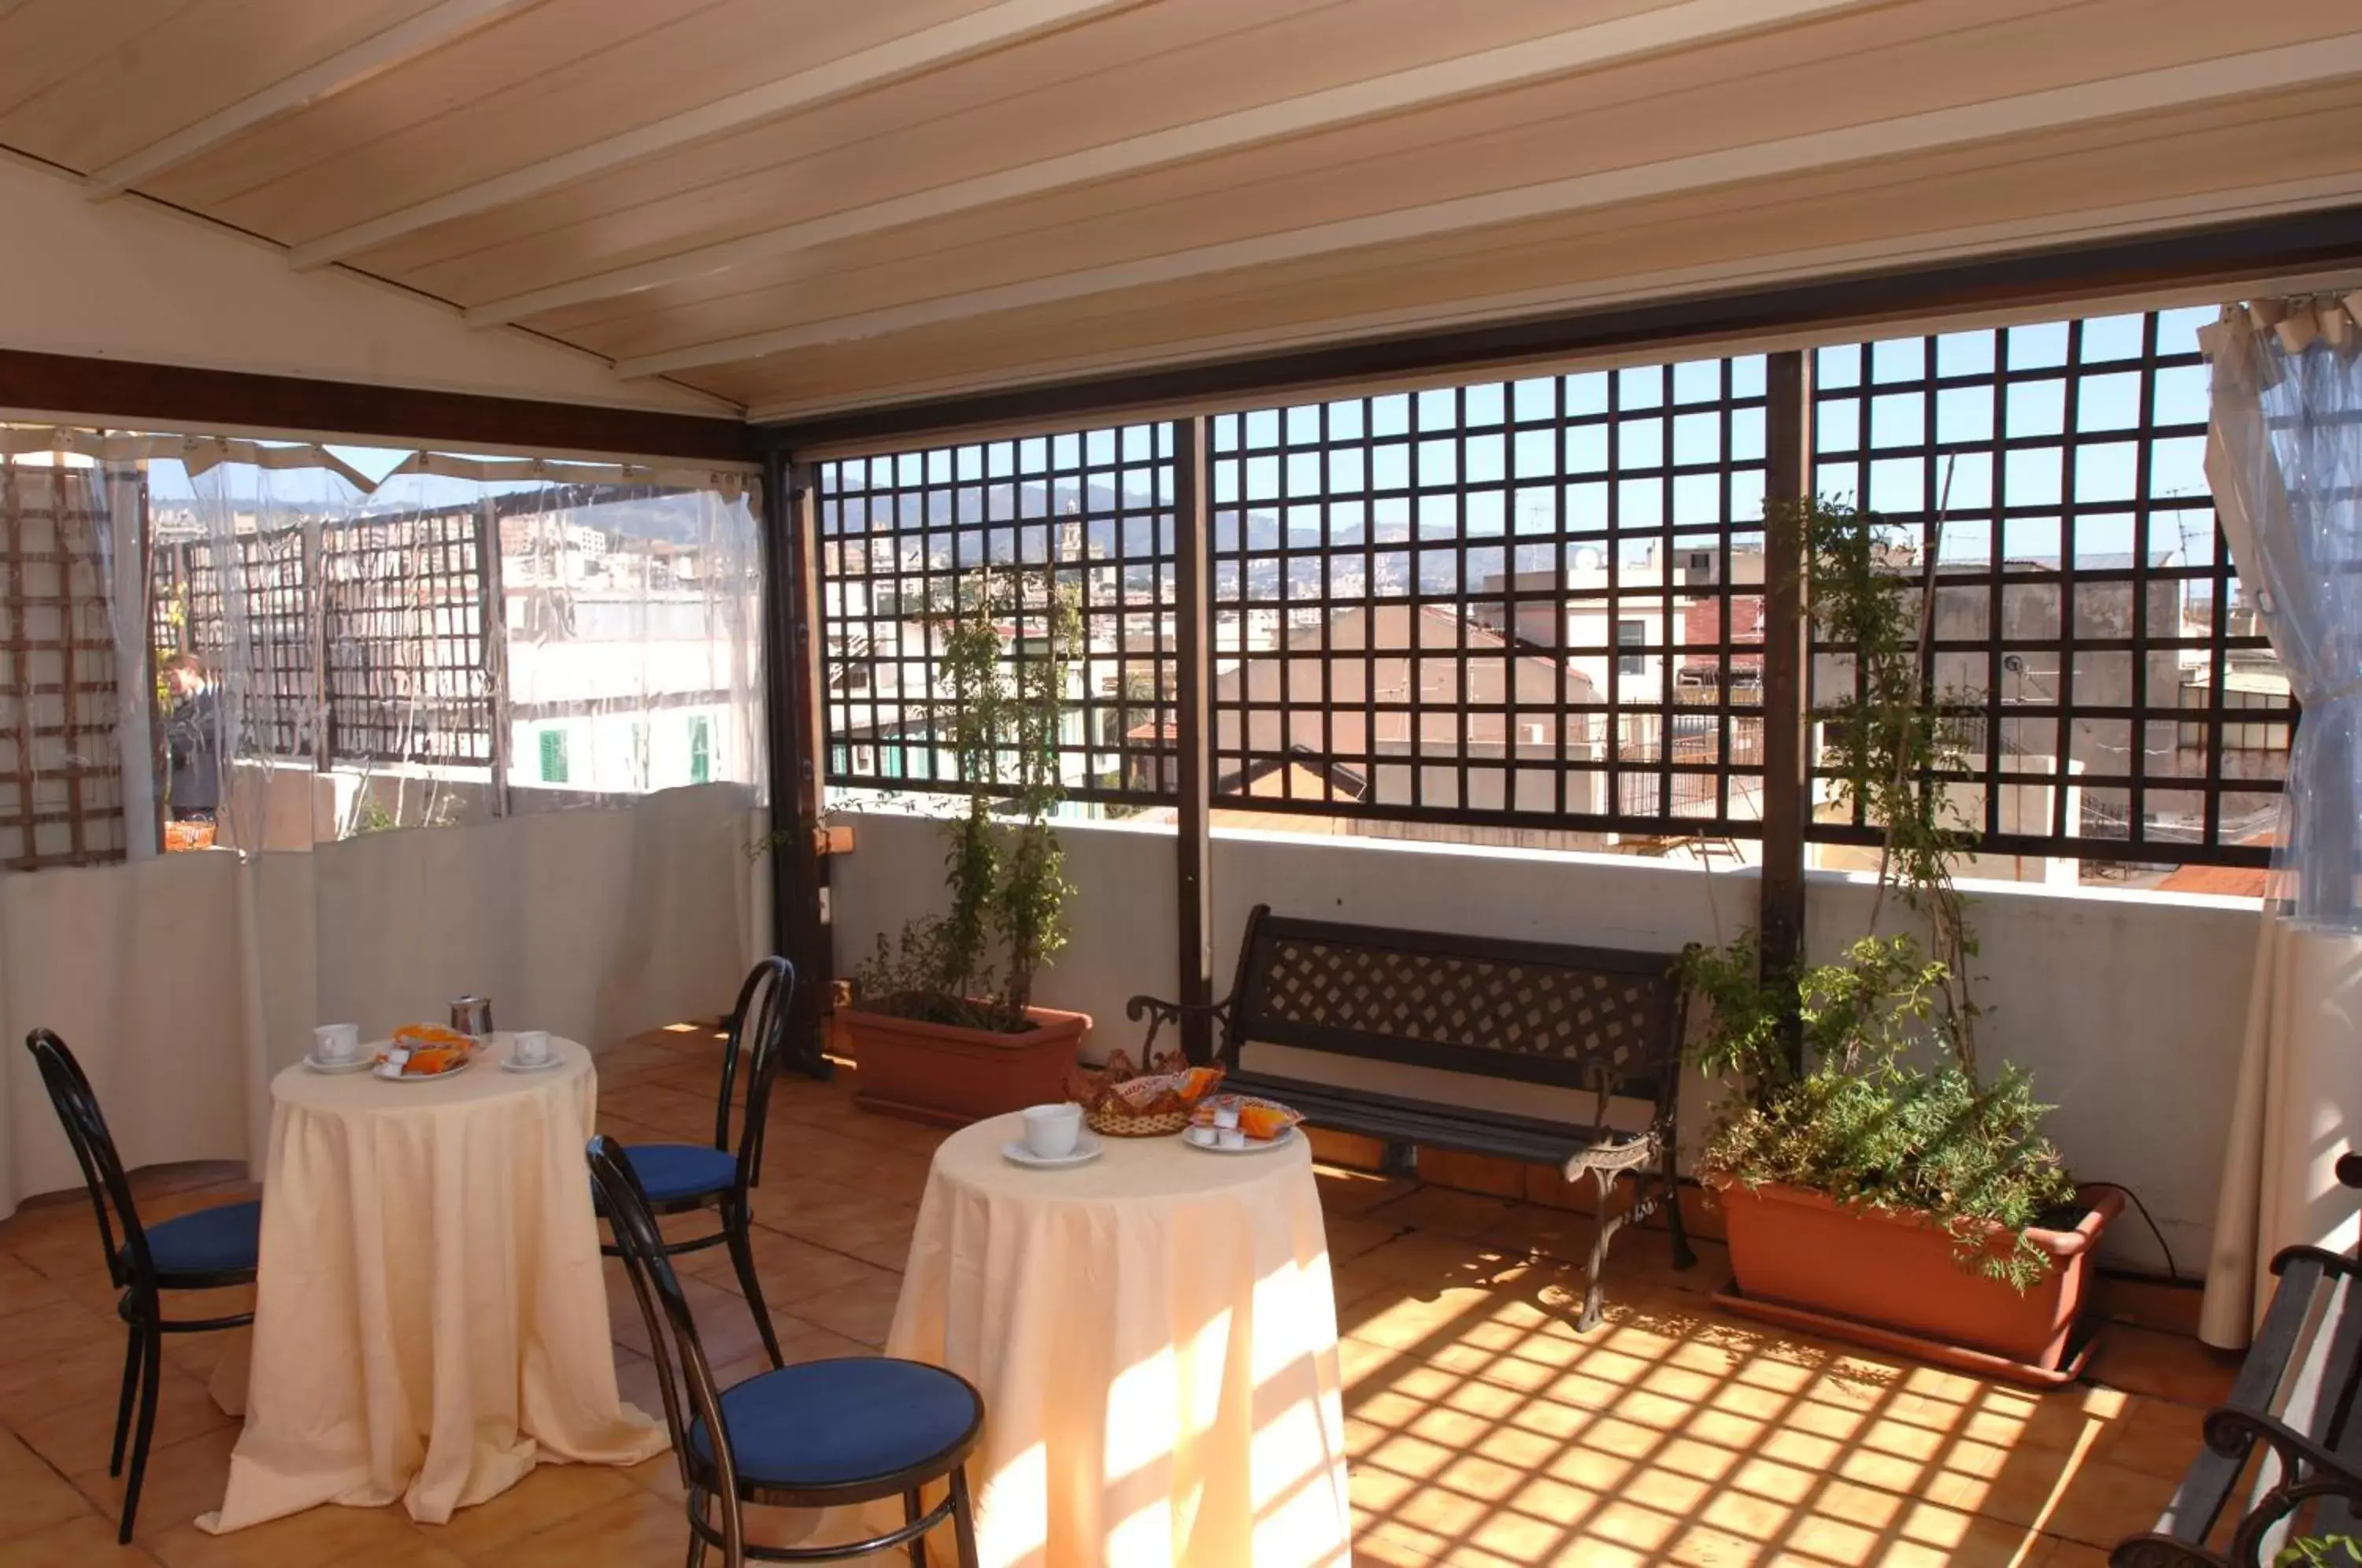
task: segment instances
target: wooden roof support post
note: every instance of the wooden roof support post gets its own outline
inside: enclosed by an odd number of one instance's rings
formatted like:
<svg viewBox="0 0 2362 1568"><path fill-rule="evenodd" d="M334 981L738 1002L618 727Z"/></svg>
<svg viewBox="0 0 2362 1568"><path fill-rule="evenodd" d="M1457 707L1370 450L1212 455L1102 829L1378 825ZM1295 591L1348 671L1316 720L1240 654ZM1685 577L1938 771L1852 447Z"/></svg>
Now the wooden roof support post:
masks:
<svg viewBox="0 0 2362 1568"><path fill-rule="evenodd" d="M1758 923L1762 976L1796 973L1805 962L1805 830L1811 815L1809 688L1809 616L1806 600L1807 540L1799 505L1813 496L1812 382L1807 350L1785 350L1767 356L1767 440L1763 705L1763 845ZM1790 1017L1784 1028L1792 1059L1801 1056L1801 1021Z"/></svg>
<svg viewBox="0 0 2362 1568"><path fill-rule="evenodd" d="M1209 558L1211 477L1208 420L1198 415L1173 421L1174 491L1177 668L1175 722L1177 801L1178 998L1187 1008L1202 1008L1212 1000L1210 803L1213 766L1209 713L1211 610ZM1207 1061L1213 1047L1209 1016L1190 1010L1181 1020L1182 1043L1192 1062Z"/></svg>
<svg viewBox="0 0 2362 1568"><path fill-rule="evenodd" d="M828 867L817 840L823 791L818 699L822 677L818 608L816 469L811 462L792 462L784 447L773 446L764 453L763 529L765 565L763 602L767 737L771 809L770 865L774 946L795 966L797 983L789 1016L789 1043L792 1062L811 1077L826 1079L833 1070L824 1053L824 1020L833 976L826 889Z"/></svg>

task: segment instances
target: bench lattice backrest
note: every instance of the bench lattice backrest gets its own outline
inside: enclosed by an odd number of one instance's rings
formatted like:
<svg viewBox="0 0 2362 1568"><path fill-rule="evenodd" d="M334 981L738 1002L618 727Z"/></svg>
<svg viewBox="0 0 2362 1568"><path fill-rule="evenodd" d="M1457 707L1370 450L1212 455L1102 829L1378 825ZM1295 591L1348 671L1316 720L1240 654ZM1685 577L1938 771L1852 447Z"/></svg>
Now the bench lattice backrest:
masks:
<svg viewBox="0 0 2362 1568"><path fill-rule="evenodd" d="M1233 1004L1228 1052L1235 1066L1240 1044L1257 1042L1565 1087L1594 1088L1603 1075L1624 1094L1650 1094L1676 1065L1678 995L1669 955L1321 922L1276 917L1259 908L1250 926Z"/></svg>

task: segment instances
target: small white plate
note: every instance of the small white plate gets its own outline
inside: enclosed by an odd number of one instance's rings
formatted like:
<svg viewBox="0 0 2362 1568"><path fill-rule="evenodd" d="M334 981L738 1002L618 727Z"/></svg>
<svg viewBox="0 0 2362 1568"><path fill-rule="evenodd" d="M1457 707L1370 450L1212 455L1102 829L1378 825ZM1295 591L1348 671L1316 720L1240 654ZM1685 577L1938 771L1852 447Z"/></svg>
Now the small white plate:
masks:
<svg viewBox="0 0 2362 1568"><path fill-rule="evenodd" d="M536 1073L549 1070L562 1065L563 1058L553 1049L550 1054L540 1062L529 1064L519 1062L512 1054L502 1054L498 1060L502 1070L518 1073Z"/></svg>
<svg viewBox="0 0 2362 1568"><path fill-rule="evenodd" d="M374 1065L373 1058L364 1054L343 1062L326 1062L307 1054L303 1059L303 1065L315 1072L330 1075L341 1075L371 1068Z"/></svg>
<svg viewBox="0 0 2362 1568"><path fill-rule="evenodd" d="M1098 1158L1103 1151L1103 1144L1098 1138L1087 1132L1082 1133L1076 1148L1071 1154L1055 1157L1043 1157L1032 1154L1020 1139L1004 1143L1001 1153L1010 1163L1034 1169L1060 1169L1087 1164Z"/></svg>
<svg viewBox="0 0 2362 1568"><path fill-rule="evenodd" d="M1198 1143L1185 1132L1182 1141L1186 1146L1205 1153L1231 1155L1245 1154L1264 1152L1287 1145L1298 1136L1297 1127L1290 1125L1277 1137L1267 1140L1248 1140L1242 1147L1227 1148L1216 1143Z"/></svg>
<svg viewBox="0 0 2362 1568"><path fill-rule="evenodd" d="M376 1065L372 1075L383 1081L421 1083L440 1081L451 1077L473 1066L476 1057L471 1055L458 1067L447 1069L443 1073L411 1075L389 1064Z"/></svg>

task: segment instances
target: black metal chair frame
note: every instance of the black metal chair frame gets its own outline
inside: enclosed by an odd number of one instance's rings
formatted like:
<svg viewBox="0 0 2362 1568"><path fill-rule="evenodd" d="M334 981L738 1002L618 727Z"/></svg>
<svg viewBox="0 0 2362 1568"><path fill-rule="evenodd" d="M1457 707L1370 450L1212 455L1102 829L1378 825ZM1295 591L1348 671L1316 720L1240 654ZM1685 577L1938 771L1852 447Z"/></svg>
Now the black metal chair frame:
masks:
<svg viewBox="0 0 2362 1568"><path fill-rule="evenodd" d="M983 1405L977 1395L977 1416L948 1449L894 1473L822 1486L788 1488L741 1477L722 1412L721 1398L686 1297L670 1264L670 1253L631 1165L615 1141L602 1135L590 1140L588 1155L594 1183L647 1326L669 1433L684 1486L690 1535L687 1568L701 1568L708 1546L721 1549L727 1568L750 1561L795 1562L841 1560L904 1546L915 1568L925 1568L924 1536L947 1520L953 1523L962 1568L975 1568L978 1561L965 1464L981 1437ZM904 1503L904 1524L891 1531L859 1541L815 1547L767 1547L745 1541L742 1504L811 1509L858 1505L900 1496ZM921 1488L940 1479L948 1482L945 1498L931 1508L924 1507ZM689 1436L693 1422L702 1422L712 1460L698 1456Z"/></svg>
<svg viewBox="0 0 2362 1568"><path fill-rule="evenodd" d="M668 1257L726 1245L767 1353L774 1367L782 1364L782 1353L763 1297L751 1249L751 1189L759 1184L771 1087L776 1077L796 984L794 967L785 956L772 955L760 960L747 975L730 1017L719 1095L713 1148L730 1153L733 1093L742 1055L747 1055L747 1092L737 1146L733 1185L725 1190L657 1201L641 1198L654 1214L671 1215L715 1209L720 1226L713 1233L680 1240L658 1238ZM611 1242L601 1249L606 1256L624 1256L619 1246ZM751 1021L753 1051L743 1052Z"/></svg>
<svg viewBox="0 0 2362 1568"><path fill-rule="evenodd" d="M26 1038L78 1161L95 1212L112 1284L120 1293L116 1309L128 1329L128 1342L108 1473L116 1477L124 1472L127 1434L130 1435L129 1470L118 1532L118 1543L130 1543L152 1435L159 1393L162 1336L245 1327L253 1321L250 1311L196 1320L164 1318L160 1301L165 1291L213 1289L254 1284L256 1269L165 1273L156 1269L123 1165L89 1080L62 1040L47 1029L35 1029ZM115 1233L117 1220L123 1232L119 1246Z"/></svg>

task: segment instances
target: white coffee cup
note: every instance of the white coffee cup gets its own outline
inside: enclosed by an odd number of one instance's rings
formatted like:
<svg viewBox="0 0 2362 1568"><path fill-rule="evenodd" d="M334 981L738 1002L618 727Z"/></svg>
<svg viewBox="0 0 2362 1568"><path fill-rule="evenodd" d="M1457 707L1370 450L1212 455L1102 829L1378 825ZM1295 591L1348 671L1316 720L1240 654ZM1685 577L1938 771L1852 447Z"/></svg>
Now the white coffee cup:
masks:
<svg viewBox="0 0 2362 1568"><path fill-rule="evenodd" d="M518 1031L513 1037L513 1052L515 1061L522 1066L537 1066L546 1061L550 1055L550 1035L546 1030Z"/></svg>
<svg viewBox="0 0 2362 1568"><path fill-rule="evenodd" d="M1058 1159L1075 1154L1081 1130L1081 1107L1071 1103L1037 1105L1022 1110L1023 1141L1029 1153L1041 1159Z"/></svg>
<svg viewBox="0 0 2362 1568"><path fill-rule="evenodd" d="M355 1060L359 1055L360 1043L358 1025L351 1023L334 1023L315 1027L314 1054L316 1060L330 1064L340 1064Z"/></svg>

